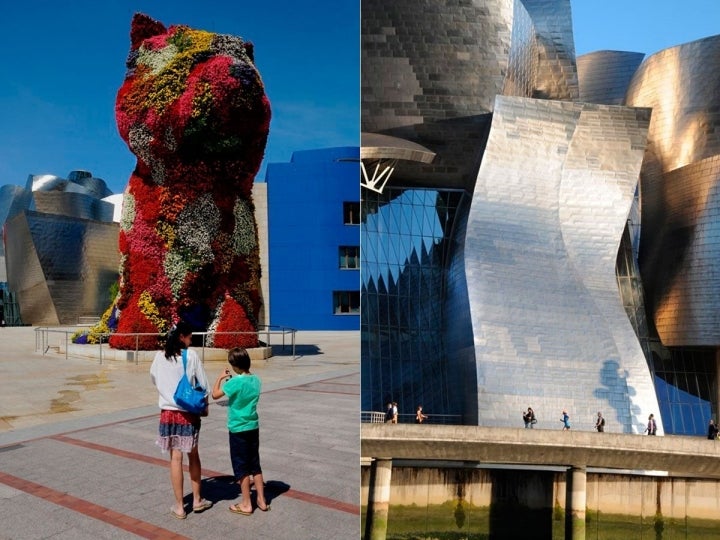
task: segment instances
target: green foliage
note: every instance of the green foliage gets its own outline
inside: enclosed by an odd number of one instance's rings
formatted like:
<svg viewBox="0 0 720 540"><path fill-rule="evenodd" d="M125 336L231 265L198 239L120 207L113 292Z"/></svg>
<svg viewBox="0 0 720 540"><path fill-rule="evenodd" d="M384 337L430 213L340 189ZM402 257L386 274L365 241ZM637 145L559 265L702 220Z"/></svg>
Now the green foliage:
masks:
<svg viewBox="0 0 720 540"><path fill-rule="evenodd" d="M108 303L113 304L116 300L118 296L119 292L119 281L115 281L110 285L108 295Z"/></svg>

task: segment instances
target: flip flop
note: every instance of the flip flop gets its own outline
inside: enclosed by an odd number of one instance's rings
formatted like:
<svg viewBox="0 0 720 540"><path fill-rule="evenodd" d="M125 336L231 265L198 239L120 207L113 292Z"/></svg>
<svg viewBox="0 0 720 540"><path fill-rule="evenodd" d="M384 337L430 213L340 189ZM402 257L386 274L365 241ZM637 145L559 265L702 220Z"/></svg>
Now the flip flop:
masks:
<svg viewBox="0 0 720 540"><path fill-rule="evenodd" d="M269 504L267 504L265 508L257 507L260 511L266 512L271 510L271 505Z"/></svg>
<svg viewBox="0 0 720 540"><path fill-rule="evenodd" d="M171 508L171 515L177 519L183 520L186 519L187 515L186 513L179 514L174 511L175 510Z"/></svg>
<svg viewBox="0 0 720 540"><path fill-rule="evenodd" d="M203 499L202 499L200 503L196 506L193 506L193 512L198 513L200 513L212 507L213 503L210 501Z"/></svg>
<svg viewBox="0 0 720 540"><path fill-rule="evenodd" d="M252 515L252 512L247 512L242 510L236 505L231 505L229 508L230 511L234 513L246 516L248 516Z"/></svg>

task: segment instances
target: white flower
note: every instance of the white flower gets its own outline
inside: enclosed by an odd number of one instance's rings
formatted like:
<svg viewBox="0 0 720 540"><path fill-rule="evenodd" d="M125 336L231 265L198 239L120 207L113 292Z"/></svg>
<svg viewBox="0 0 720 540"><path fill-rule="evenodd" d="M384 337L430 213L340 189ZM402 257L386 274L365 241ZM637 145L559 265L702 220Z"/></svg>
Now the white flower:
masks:
<svg viewBox="0 0 720 540"><path fill-rule="evenodd" d="M244 199L237 198L234 208L235 225L232 238L232 248L233 252L239 255L247 255L257 246L257 239L256 226L253 213L248 204Z"/></svg>
<svg viewBox="0 0 720 540"><path fill-rule="evenodd" d="M124 194L121 215L120 226L123 231L127 232L131 229L134 222L136 214L135 209L135 200L133 195L127 191Z"/></svg>

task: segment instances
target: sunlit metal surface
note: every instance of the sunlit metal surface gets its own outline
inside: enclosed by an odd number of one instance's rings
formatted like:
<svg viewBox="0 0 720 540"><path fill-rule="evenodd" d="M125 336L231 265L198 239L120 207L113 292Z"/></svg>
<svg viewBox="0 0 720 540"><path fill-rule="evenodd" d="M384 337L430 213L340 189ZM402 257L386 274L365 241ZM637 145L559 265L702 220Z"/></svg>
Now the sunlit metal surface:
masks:
<svg viewBox="0 0 720 540"><path fill-rule="evenodd" d="M631 80L645 56L644 53L604 50L590 53L577 57L577 67L580 95L580 101L584 102L614 105L623 105L625 101L625 95Z"/></svg>
<svg viewBox="0 0 720 540"><path fill-rule="evenodd" d="M480 0L464 3L405 0L389 2L382 0L362 0L362 17L361 76L362 98L361 119L363 132L383 133L418 143L438 155L432 164L398 163L391 183L429 187L440 185L447 188L471 188L476 177L488 131L495 96L501 94L554 99L577 99L578 92L569 0L542 1Z"/></svg>
<svg viewBox="0 0 720 540"><path fill-rule="evenodd" d="M119 227L114 222L114 204L100 199L100 195L111 193L103 180L95 177L89 171L71 171L67 179L53 175L29 175L25 187L8 185L0 187L0 223L4 224L4 241L2 251L0 281L7 281L9 289L18 296L22 321L29 324L77 324L78 316L87 315L99 316L107 307L109 286L116 281L119 256L117 236Z"/></svg>
<svg viewBox="0 0 720 540"><path fill-rule="evenodd" d="M647 297L648 314L654 322L663 344L670 346L717 346L720 342L720 273L716 270L720 255L720 167L718 163L720 152L720 78L717 74L720 63L720 35L662 50L647 58L632 79L626 99L628 105L652 107L653 111L648 136L648 146L641 174L642 200L642 237L640 245L640 264Z"/></svg>
<svg viewBox="0 0 720 540"><path fill-rule="evenodd" d="M381 193L390 179L399 160L423 163L431 163L435 157L435 153L419 144L396 137L386 135L370 133L362 133L360 154L361 160L361 186L374 191Z"/></svg>
<svg viewBox="0 0 720 540"><path fill-rule="evenodd" d="M111 284L117 281L117 263L119 259L117 240L119 230L117 223L104 223L30 211L26 211L7 221L5 238L8 281L9 288L18 295L22 321L31 324L76 324L79 316L101 314L108 306L108 292Z"/></svg>
<svg viewBox="0 0 720 540"><path fill-rule="evenodd" d="M112 222L114 207L111 203L103 201L85 193L49 191L51 192L37 191L32 194L36 211L51 214L57 214L84 219L88 219L107 222Z"/></svg>
<svg viewBox="0 0 720 540"><path fill-rule="evenodd" d="M517 424L522 410L530 405L549 426L560 427L561 410L568 409L576 428L591 429L598 409L624 432L642 432L647 414L659 411L646 359L620 301L615 270L617 251L633 199L642 158L650 110L552 101L497 97L490 137L472 200L462 256L467 284L477 370L478 417L480 425L501 426Z"/></svg>

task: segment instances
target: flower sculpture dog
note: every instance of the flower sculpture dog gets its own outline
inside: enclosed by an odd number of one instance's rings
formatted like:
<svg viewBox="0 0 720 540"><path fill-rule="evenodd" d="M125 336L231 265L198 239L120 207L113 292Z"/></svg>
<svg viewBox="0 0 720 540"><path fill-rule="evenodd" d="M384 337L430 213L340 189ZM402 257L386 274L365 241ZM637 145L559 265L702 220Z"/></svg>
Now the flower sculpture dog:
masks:
<svg viewBox="0 0 720 540"><path fill-rule="evenodd" d="M209 344L220 348L257 345L257 318L262 305L258 240L251 189L263 156L269 129L270 107L260 76L254 65L252 45L237 37L191 29L185 26L166 26L142 14L135 14L131 28L131 44L125 80L116 97L116 117L119 133L138 160L125 191L119 241L121 256L118 329L110 339L111 346L121 349L136 348L135 337L119 335L125 333L163 333L175 320L186 319L197 331L211 331ZM140 338L140 349L157 348L157 336Z"/></svg>

